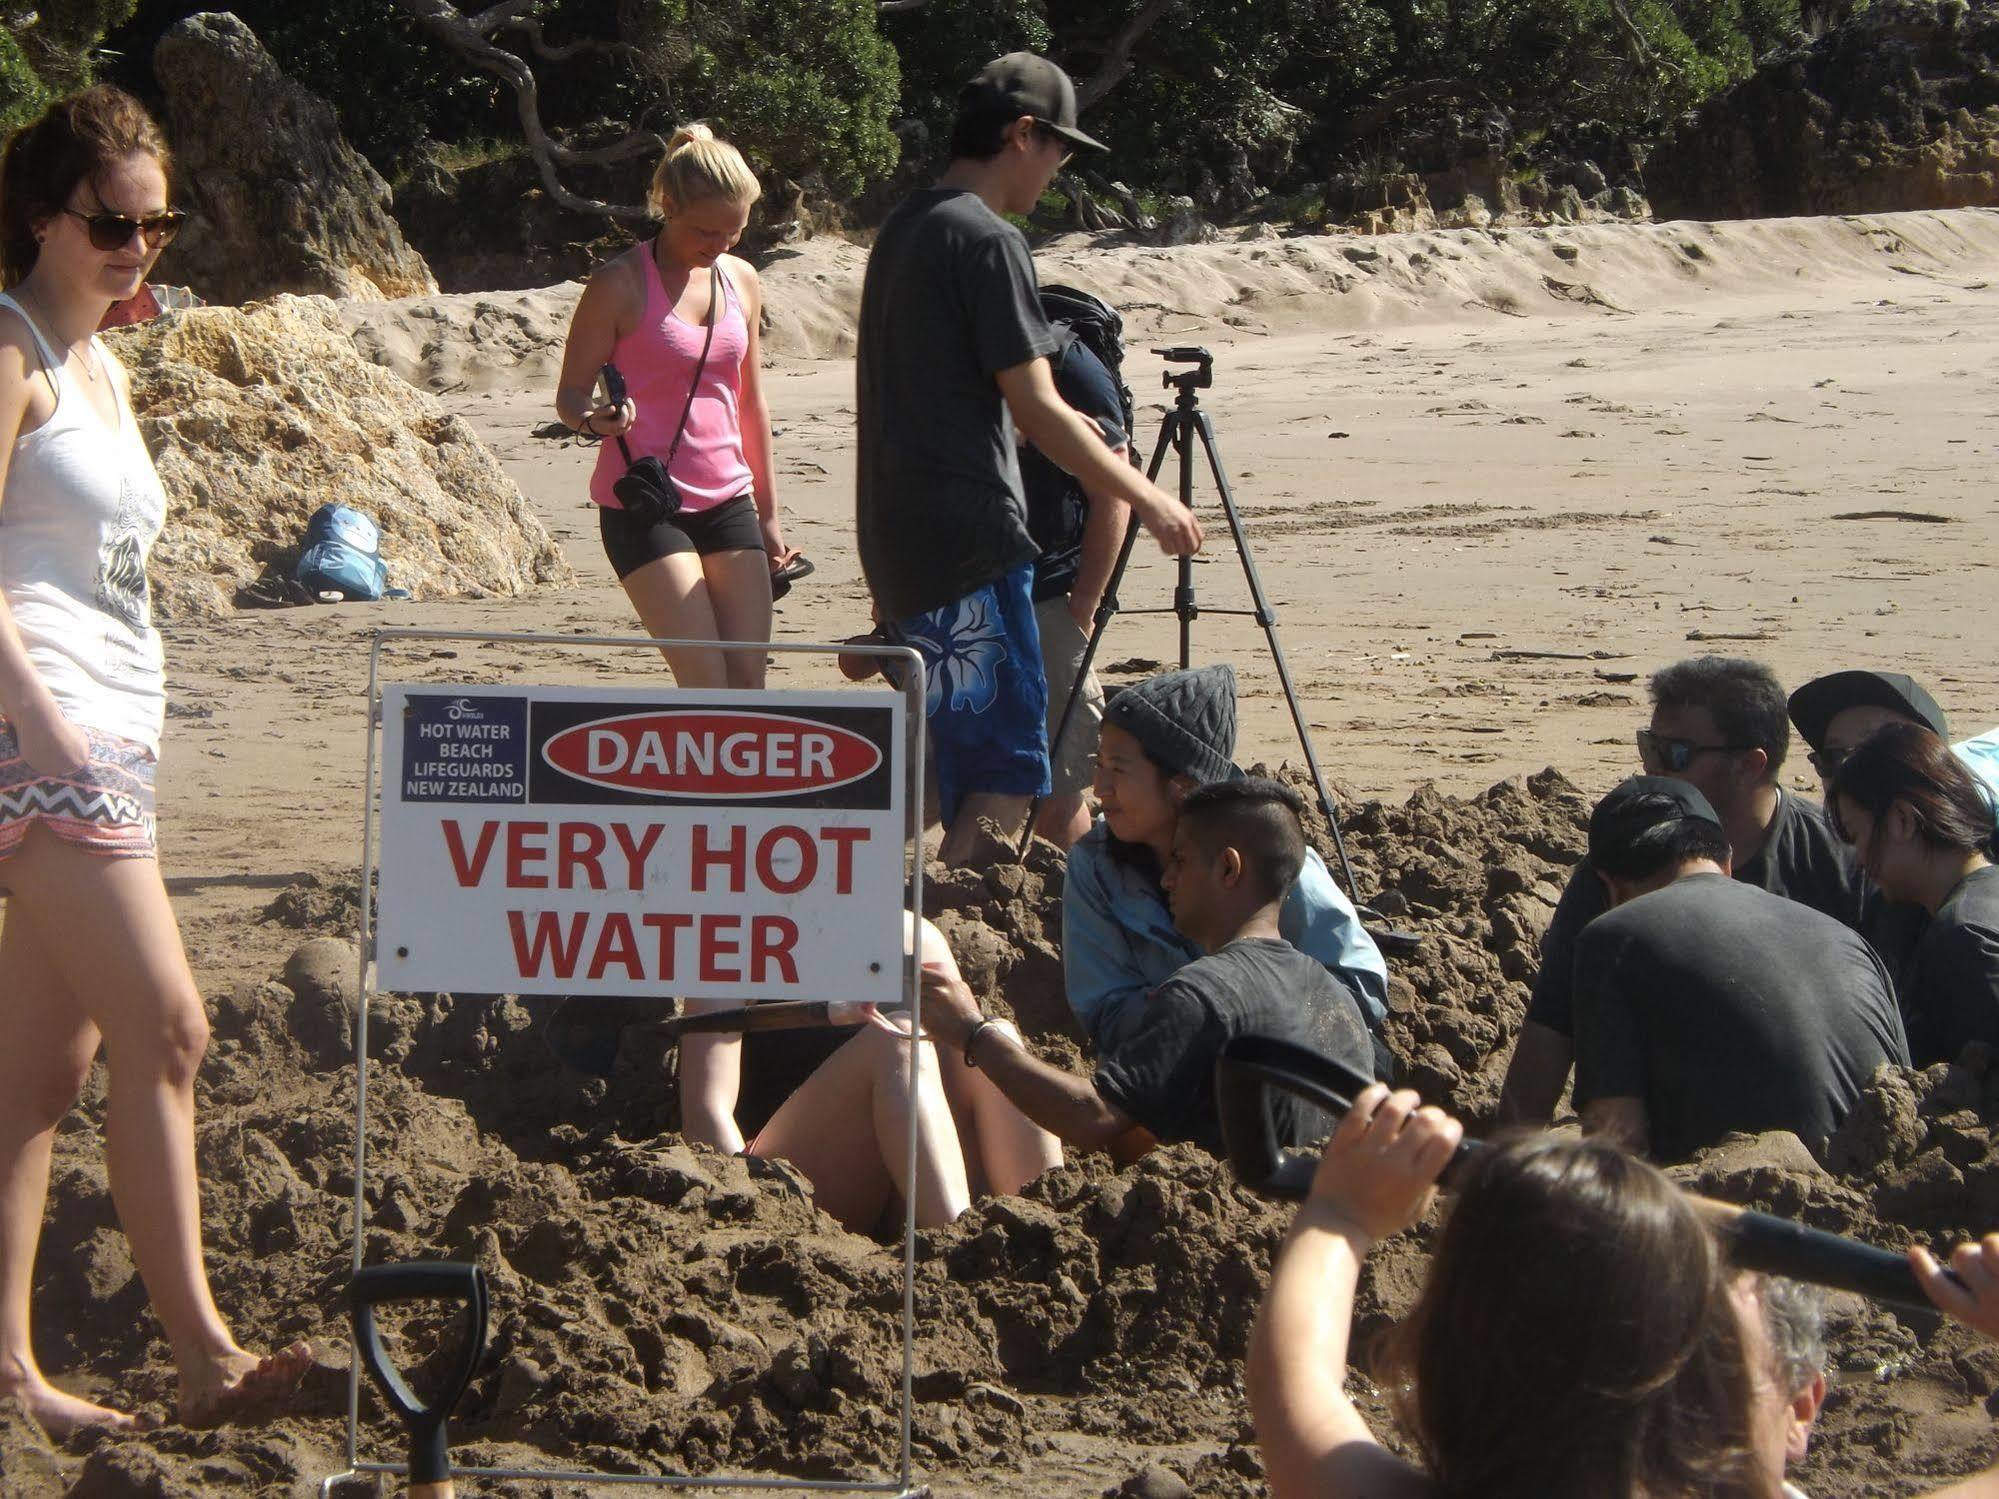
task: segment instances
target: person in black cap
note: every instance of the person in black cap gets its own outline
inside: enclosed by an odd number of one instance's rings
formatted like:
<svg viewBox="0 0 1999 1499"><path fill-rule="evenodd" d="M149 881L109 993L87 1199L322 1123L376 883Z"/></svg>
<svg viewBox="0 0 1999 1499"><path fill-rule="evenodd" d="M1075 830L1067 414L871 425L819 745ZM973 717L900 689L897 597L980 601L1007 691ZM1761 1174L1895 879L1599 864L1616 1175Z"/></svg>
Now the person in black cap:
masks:
<svg viewBox="0 0 1999 1499"><path fill-rule="evenodd" d="M1643 775L1623 782L1597 805L1589 825L1589 861L1613 909L1591 923L1577 941L1574 973L1575 1101L1585 1129L1662 1160L1678 1161L1734 1132L1791 1131L1817 1154L1882 1063L1908 1064L1908 1051L1889 980L1880 959L1856 932L1823 914L1728 877L1732 852L1719 817L1699 790L1680 779Z"/></svg>
<svg viewBox="0 0 1999 1499"><path fill-rule="evenodd" d="M1819 805L1782 789L1777 779L1790 745L1785 692L1772 673L1758 662L1708 655L1679 662L1656 673L1649 684L1654 707L1649 726L1636 734L1642 770L1697 786L1717 814L1728 839L1735 878L1857 926L1862 918L1861 879ZM1607 908L1604 887L1585 859L1573 873L1542 941L1540 969L1500 1096L1500 1121L1537 1126L1550 1120L1568 1077L1574 1055L1572 1008L1574 953L1579 934Z"/></svg>
<svg viewBox="0 0 1999 1499"><path fill-rule="evenodd" d="M1104 147L1077 128L1074 87L1060 68L1030 53L1013 53L986 66L962 94L948 168L934 187L911 194L884 221L870 254L863 289L857 352L857 541L878 621L891 636L922 651L931 677L927 703L947 864L963 859L982 815L1018 827L1032 798L1050 789L1045 720L1047 694L1031 595L1031 568L1037 549L1028 529L1011 427L1087 485L1127 501L1167 553L1197 551L1202 535L1195 516L1109 452L1094 428L1060 399L1048 369L1057 341L1043 314L1025 237L1000 215L1029 213L1070 151Z"/></svg>
<svg viewBox="0 0 1999 1499"><path fill-rule="evenodd" d="M1203 953L1146 995L1138 1022L1100 1054L1093 1080L1040 1060L1012 1033L985 1017L965 981L940 968L924 968L922 1020L926 1033L943 1047L959 1050L1026 1117L1078 1149L1104 1149L1127 1161L1159 1144L1190 1141L1218 1156L1226 1153L1212 1080L1223 1044L1234 1036L1251 1034L1286 1039L1367 1073L1374 1065L1372 1041L1352 991L1281 937L1279 911L1306 858L1300 800L1294 791L1266 778L1212 781L1187 795L1179 811L1163 882L1176 928ZM1275 1122L1281 1142L1295 1147L1323 1138L1330 1124L1319 1111L1286 1098L1276 1105Z"/></svg>
<svg viewBox="0 0 1999 1499"><path fill-rule="evenodd" d="M1199 946L1173 924L1161 878L1171 854L1182 804L1198 786L1240 777L1232 761L1236 735L1236 679L1231 666L1221 664L1157 675L1120 692L1107 706L1099 738L1094 787L1102 813L1096 825L1070 850L1063 896L1063 961L1068 1002L1082 1030L1101 1052L1110 1049L1143 1019L1147 994L1202 954ZM1316 851L1309 851L1280 909L1279 934L1354 991L1371 1028L1386 1014L1386 967L1381 955Z"/></svg>
<svg viewBox="0 0 1999 1499"><path fill-rule="evenodd" d="M1866 738L1887 724L1919 725L1947 742L1950 728L1944 711L1923 686L1905 673L1857 669L1834 672L1810 681L1790 695L1789 718L1810 748L1810 762L1828 789L1842 764ZM1931 917L1922 905L1888 895L1861 870L1859 928L1886 962L1907 1014L1914 965ZM1999 805L1999 791L1987 778L1990 761L1978 753L1976 741L1953 748L1974 779L1988 807ZM1988 845L1987 854L1999 854L1999 845Z"/></svg>
<svg viewBox="0 0 1999 1499"><path fill-rule="evenodd" d="M1928 919L1912 951L1900 995L1915 1065L1953 1061L1972 1040L1999 1046L1999 869L1988 856L1994 834L1994 815L1978 782L1938 734L1922 724L1896 720L1884 723L1843 756L1831 779L1827 802L1836 827L1852 844L1865 871L1887 900L1924 913Z"/></svg>
<svg viewBox="0 0 1999 1499"><path fill-rule="evenodd" d="M1866 670L1844 670L1816 678L1792 692L1788 704L1789 718L1810 748L1810 762L1826 786L1847 757L1864 738L1886 723L1918 723L1946 741L1950 735L1945 714L1933 698L1915 679L1903 673Z"/></svg>

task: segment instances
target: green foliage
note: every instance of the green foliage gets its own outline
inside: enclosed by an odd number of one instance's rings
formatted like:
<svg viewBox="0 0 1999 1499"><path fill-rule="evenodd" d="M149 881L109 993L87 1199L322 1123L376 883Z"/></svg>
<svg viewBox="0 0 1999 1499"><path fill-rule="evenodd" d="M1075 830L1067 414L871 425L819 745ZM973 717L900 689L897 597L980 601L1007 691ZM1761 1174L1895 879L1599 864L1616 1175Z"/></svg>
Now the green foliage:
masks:
<svg viewBox="0 0 1999 1499"><path fill-rule="evenodd" d="M510 97L503 100L498 82L465 68L388 0L226 0L139 0L129 22L106 40L117 51L118 80L142 95L156 95L149 64L157 39L175 22L200 11L228 8L250 28L286 73L333 105L345 137L388 178L398 177L426 138L456 139L517 133Z"/></svg>
<svg viewBox="0 0 1999 1499"><path fill-rule="evenodd" d="M883 16L880 28L899 56L901 79L900 117L919 127L934 160L920 165L940 165L963 84L989 60L1017 49L1051 53L1056 45L1042 0L931 0L924 8Z"/></svg>
<svg viewBox="0 0 1999 1499"><path fill-rule="evenodd" d="M52 99L89 84L95 77L92 54L106 33L129 18L138 0L53 0L35 7L14 0L0 5L0 129L10 129L29 121Z"/></svg>
<svg viewBox="0 0 1999 1499"><path fill-rule="evenodd" d="M28 122L36 115L51 96L10 30L0 30L0 132L10 131Z"/></svg>
<svg viewBox="0 0 1999 1499"><path fill-rule="evenodd" d="M1260 193L1302 192L1351 163L1394 160L1413 129L1449 110L1468 123L1494 108L1505 111L1515 138L1638 139L1747 73L1759 58L1864 10L1869 0L1172 0L1118 62L1120 43L1149 0L942 0L878 17L874 0L543 0L533 11L550 44L607 43L559 62L534 57L525 35L505 31L496 39L533 62L544 126L579 144L601 143L628 123L665 133L676 121L710 116L758 162L846 197L890 176L906 148L924 169L940 164L961 84L992 56L1022 48L1052 55L1081 82L1116 75L1083 124L1112 145L1109 161L1085 164L1148 194L1192 194L1205 209L1243 207ZM468 158L491 159L520 137L512 93L458 58L387 0L230 0L287 71L334 104L348 137L392 180L408 167L425 139L460 143ZM150 45L171 22L217 0L45 0L42 11L62 19L0 34L0 120L29 109L61 81L42 58L82 60L104 28L137 11L112 37L128 82L147 93ZM0 18L22 9L31 0L0 0Z"/></svg>
<svg viewBox="0 0 1999 1499"><path fill-rule="evenodd" d="M898 149L891 128L900 88L896 54L876 29L874 0L707 0L695 7L684 0L627 0L619 15L625 36L643 53L648 69L673 90L674 101L687 117L713 117L737 145L795 179L817 174L836 192L850 195L895 167Z"/></svg>

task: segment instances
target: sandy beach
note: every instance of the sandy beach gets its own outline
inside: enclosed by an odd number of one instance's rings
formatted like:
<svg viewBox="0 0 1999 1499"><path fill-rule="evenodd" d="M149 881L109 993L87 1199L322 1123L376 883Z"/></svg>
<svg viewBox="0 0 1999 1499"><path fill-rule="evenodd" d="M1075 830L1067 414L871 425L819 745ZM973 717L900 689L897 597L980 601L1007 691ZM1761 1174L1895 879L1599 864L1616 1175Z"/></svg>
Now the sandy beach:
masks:
<svg viewBox="0 0 1999 1499"><path fill-rule="evenodd" d="M1863 219L1251 240L1171 251L1105 250L1060 240L1038 256L1042 277L1098 289L1127 310L1130 381L1148 454L1163 410L1155 343L1201 343L1215 353L1215 386L1203 394L1319 756L1351 802L1401 802L1425 783L1461 799L1551 765L1592 795L1636 767L1631 734L1646 719L1645 674L1679 657L1713 650L1767 660L1788 684L1844 665L1905 669L1930 685L1962 735L1999 724L1999 669L1977 620L1990 605L1999 502L1990 489L1999 330L1999 213L1966 211ZM329 889L359 866L370 633L383 626L586 635L631 631L584 493L593 451L536 431L545 425L572 288L342 307L361 348L431 389L490 446L565 548L579 582L529 597L343 605L175 624L166 630L171 704L161 775L162 858L200 981L211 997L242 993L277 974L308 923L266 919L275 892L307 883ZM867 627L867 600L852 542L854 246L813 241L765 269L772 314L770 388L788 536L818 567L779 609L779 639L830 642ZM1199 1422L1092 1425L1087 1412L1028 1422L1033 1439L1007 1459L931 1455L940 1494L1100 1493L1148 1461L1205 1462L1212 1479L1242 1436L1240 1401L1209 1386ZM1880 1447L1856 1404L1836 1408L1834 1452L1814 1470L1813 1493L1906 1492L1885 1476L1917 1451L1934 1471L1962 1471L1986 1430L1972 1396L1921 1387L1895 1407L1910 1445ZM426 641L399 644L383 663L385 680L666 683L650 653ZM1241 761L1298 762L1298 745L1266 646L1248 618L1209 613L1194 624L1194 660L1232 660L1245 683ZM1151 673L1178 652L1170 604L1173 567L1142 540L1100 658L1113 682ZM1204 473L1194 493L1211 541L1193 570L1204 608L1247 608L1243 571ZM836 683L831 660L778 657L774 685ZM270 1109L234 1095L204 1104L205 1159L239 1107ZM1049 1189L1065 1201L1126 1189L1098 1171ZM313 1104L333 1141L339 1078ZM1555 848L1539 876L1544 903L1561 866ZM1800 751L1785 784L1815 790ZM322 1454L334 1428L321 1416L307 1445ZM437 1147L466 1170L474 1145ZM333 1229L338 1203L312 1208Z"/></svg>

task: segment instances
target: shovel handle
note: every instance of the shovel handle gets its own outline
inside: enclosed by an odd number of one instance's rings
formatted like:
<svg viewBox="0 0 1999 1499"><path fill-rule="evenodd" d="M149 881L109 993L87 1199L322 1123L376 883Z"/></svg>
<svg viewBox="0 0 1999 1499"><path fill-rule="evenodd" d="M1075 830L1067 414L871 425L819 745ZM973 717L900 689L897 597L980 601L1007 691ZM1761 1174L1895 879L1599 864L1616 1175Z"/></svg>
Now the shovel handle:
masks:
<svg viewBox="0 0 1999 1499"><path fill-rule="evenodd" d="M350 1310L357 1352L389 1404L404 1421L411 1442L409 1463L412 1495L440 1489L448 1497L450 1474L445 1420L471 1380L486 1342L488 1311L486 1283L478 1265L459 1262L418 1262L365 1267L356 1273L350 1288ZM375 1319L375 1307L384 1302L405 1300L451 1301L462 1304L469 1322L462 1350L435 1405L425 1405L414 1394L386 1354Z"/></svg>
<svg viewBox="0 0 1999 1499"><path fill-rule="evenodd" d="M1244 1184L1266 1196L1299 1201L1309 1193L1317 1159L1281 1148L1264 1098L1269 1088L1292 1094L1339 1118L1371 1081L1341 1062L1291 1042L1265 1036L1241 1036L1225 1042L1216 1070L1217 1105L1231 1168ZM1732 1264L1919 1310L1935 1309L1903 1255L1769 1214L1690 1194L1689 1199L1721 1239ZM1447 1188L1464 1161L1488 1146L1465 1139L1441 1174L1439 1182Z"/></svg>

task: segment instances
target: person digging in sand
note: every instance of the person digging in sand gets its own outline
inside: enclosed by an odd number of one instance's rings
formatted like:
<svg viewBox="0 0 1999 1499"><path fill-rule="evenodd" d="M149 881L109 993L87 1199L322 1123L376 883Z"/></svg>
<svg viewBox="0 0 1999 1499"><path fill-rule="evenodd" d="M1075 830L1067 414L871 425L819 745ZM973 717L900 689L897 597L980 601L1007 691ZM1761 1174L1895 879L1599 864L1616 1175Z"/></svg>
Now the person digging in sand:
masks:
<svg viewBox="0 0 1999 1499"><path fill-rule="evenodd" d="M114 301L133 295L182 217L170 207L171 156L157 126L128 94L102 85L60 101L7 141L0 163L0 435L0 894L0 1008L8 1043L0 1052L0 1395L12 1396L54 1437L89 1427L132 1427L135 1417L62 1392L38 1368L29 1331L33 1272L57 1126L77 1100L100 1045L107 1055L106 1157L113 1200L179 1371L179 1419L190 1426L238 1419L294 1387L312 1361L303 1342L263 1358L238 1345L213 1301L202 1258L194 1126L194 1078L207 1045L208 1025L155 857L154 771L164 713L161 642L151 623L145 559L165 517L165 495L134 421L126 374L93 333Z"/></svg>
<svg viewBox="0 0 1999 1499"><path fill-rule="evenodd" d="M1303 866L1306 848L1297 793L1271 780L1248 778L1209 784L1190 793L1180 807L1164 884L1176 926L1204 952L1149 993L1134 1027L1100 1050L1094 1081L1037 1059L1013 1031L984 1016L969 988L955 973L924 966L922 1024L929 1035L983 1073L1026 1116L1074 1147L1106 1150L1121 1160L1133 1159L1161 1143L1191 1141L1219 1157L1225 1152L1212 1080L1222 1045L1234 1035L1256 1034L1286 1038L1366 1072L1374 1066L1373 1045L1356 995L1318 961L1294 947L1280 935L1279 910ZM1319 1110L1281 1099L1277 1124L1284 1143L1298 1146L1323 1137L1327 1124Z"/></svg>

